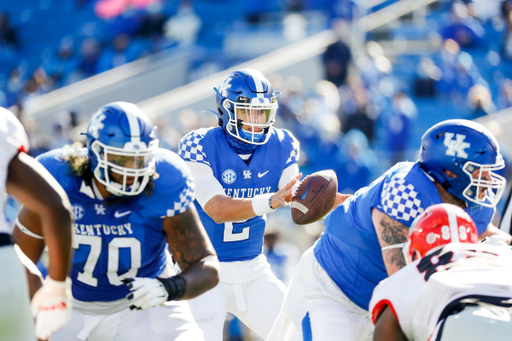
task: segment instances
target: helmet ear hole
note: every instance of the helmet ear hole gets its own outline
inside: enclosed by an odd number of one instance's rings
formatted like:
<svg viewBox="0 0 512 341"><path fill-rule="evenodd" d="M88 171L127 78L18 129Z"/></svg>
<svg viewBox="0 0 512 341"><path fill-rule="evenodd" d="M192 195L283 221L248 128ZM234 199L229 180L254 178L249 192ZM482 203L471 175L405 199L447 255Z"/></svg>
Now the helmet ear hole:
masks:
<svg viewBox="0 0 512 341"><path fill-rule="evenodd" d="M217 121L218 124L221 128L223 125L223 120L219 117Z"/></svg>

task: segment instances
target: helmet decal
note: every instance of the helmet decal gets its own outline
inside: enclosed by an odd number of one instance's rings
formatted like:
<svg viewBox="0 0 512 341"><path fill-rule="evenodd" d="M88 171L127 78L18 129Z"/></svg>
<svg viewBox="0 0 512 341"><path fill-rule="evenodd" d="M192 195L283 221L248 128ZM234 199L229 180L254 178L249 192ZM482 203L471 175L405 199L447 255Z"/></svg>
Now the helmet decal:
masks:
<svg viewBox="0 0 512 341"><path fill-rule="evenodd" d="M466 136L461 134L457 134L455 141L453 138L455 133L445 132L444 146L448 147L446 151L446 155L453 156L457 156L463 158L467 160L468 154L463 150L471 146L470 143L463 142Z"/></svg>

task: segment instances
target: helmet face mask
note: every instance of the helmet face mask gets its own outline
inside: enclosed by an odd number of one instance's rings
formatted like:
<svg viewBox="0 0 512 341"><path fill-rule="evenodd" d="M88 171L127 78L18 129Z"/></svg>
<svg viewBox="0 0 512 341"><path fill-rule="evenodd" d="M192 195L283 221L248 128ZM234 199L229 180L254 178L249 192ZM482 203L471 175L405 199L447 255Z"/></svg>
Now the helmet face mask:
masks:
<svg viewBox="0 0 512 341"><path fill-rule="evenodd" d="M417 259L422 258L432 250L440 246L454 242L469 243L478 243L478 232L472 219L462 208L449 204L438 204L429 207L415 219L410 228L407 240L402 250L407 265Z"/></svg>
<svg viewBox="0 0 512 341"><path fill-rule="evenodd" d="M478 206L493 207L498 203L502 196L505 188L506 180L505 178L493 172L501 169L505 166L502 158L500 163L495 165L484 165L469 161L466 162L463 167L463 171L470 177L471 181L469 185L462 191L463 195L468 201L478 205ZM490 190L494 192L494 197L491 202L489 194L485 193Z"/></svg>
<svg viewBox="0 0 512 341"><path fill-rule="evenodd" d="M447 192L464 201L470 208L489 207L495 207L502 195L505 185L505 179L493 171L504 168L504 163L497 140L486 128L479 124L471 121L458 119L444 121L433 126L422 136L422 146L420 158L422 169L444 188Z"/></svg>
<svg viewBox="0 0 512 341"><path fill-rule="evenodd" d="M138 107L133 104L122 102L114 102L102 107L91 119L87 132L87 143L92 171L96 180L105 186L108 191L118 196L134 196L139 194L144 190L155 170L155 162L154 153L158 147L158 141L154 136L154 131L148 118Z"/></svg>
<svg viewBox="0 0 512 341"><path fill-rule="evenodd" d="M266 78L258 72L253 70L245 69L233 72L220 84L218 91L215 87L217 94L216 98L219 111L219 121L229 136L241 142L253 145L260 145L265 144L268 140L272 131L278 106L277 100L270 84Z"/></svg>

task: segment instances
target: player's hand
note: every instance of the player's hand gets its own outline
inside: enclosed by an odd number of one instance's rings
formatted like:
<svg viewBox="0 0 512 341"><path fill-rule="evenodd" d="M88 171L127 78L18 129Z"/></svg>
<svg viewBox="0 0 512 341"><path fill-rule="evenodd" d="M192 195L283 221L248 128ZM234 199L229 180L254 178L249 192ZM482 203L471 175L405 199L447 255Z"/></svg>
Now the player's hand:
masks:
<svg viewBox="0 0 512 341"><path fill-rule="evenodd" d="M131 304L129 309L143 310L160 305L167 301L169 295L162 283L158 280L153 278L137 278L124 279L122 280L132 292L127 297Z"/></svg>
<svg viewBox="0 0 512 341"><path fill-rule="evenodd" d="M54 281L48 276L43 285L34 295L31 304L32 315L35 319L35 331L37 339L47 339L55 332L65 325L71 317L71 303L68 298L67 293L68 286L66 281Z"/></svg>
<svg viewBox="0 0 512 341"><path fill-rule="evenodd" d="M302 176L302 173L299 174L293 178L284 186L272 196L271 205L272 203L272 208L276 209L282 206L288 207L289 205L288 203L292 200L293 194L293 187L299 180Z"/></svg>
<svg viewBox="0 0 512 341"><path fill-rule="evenodd" d="M333 209L334 209L343 203L349 198L353 195L349 194L345 194L337 193L336 195L335 202L332 208Z"/></svg>

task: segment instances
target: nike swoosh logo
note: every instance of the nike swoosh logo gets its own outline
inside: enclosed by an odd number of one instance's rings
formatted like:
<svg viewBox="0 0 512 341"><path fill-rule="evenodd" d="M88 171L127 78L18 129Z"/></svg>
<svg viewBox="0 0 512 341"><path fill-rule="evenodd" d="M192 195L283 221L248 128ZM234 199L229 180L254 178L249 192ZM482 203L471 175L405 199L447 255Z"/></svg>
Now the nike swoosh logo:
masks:
<svg viewBox="0 0 512 341"><path fill-rule="evenodd" d="M305 199L307 195L308 190L311 182L311 179L308 183L308 184L304 193L302 194L304 195L299 196L301 200L305 200Z"/></svg>
<svg viewBox="0 0 512 341"><path fill-rule="evenodd" d="M126 211L121 213L117 211L115 213L115 215L114 213L115 218L119 218L124 216L130 213L131 213L131 209L130 211Z"/></svg>
<svg viewBox="0 0 512 341"><path fill-rule="evenodd" d="M267 174L269 171L268 169L266 172L262 173L258 172L258 177L260 178Z"/></svg>

